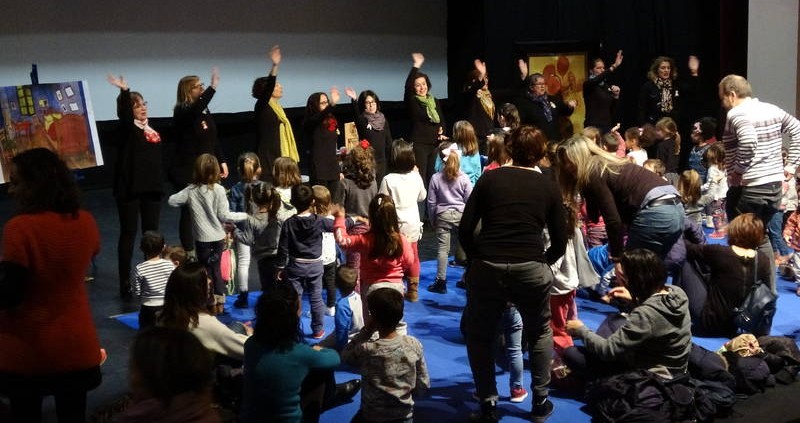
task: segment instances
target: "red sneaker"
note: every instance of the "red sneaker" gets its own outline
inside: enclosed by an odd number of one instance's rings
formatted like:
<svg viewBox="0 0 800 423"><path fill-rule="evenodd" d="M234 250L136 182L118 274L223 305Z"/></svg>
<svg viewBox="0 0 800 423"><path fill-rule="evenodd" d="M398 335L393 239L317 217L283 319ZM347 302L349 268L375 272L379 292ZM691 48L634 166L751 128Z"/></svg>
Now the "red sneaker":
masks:
<svg viewBox="0 0 800 423"><path fill-rule="evenodd" d="M312 338L317 339L321 339L325 335L325 331L323 330L321 330L312 334Z"/></svg>
<svg viewBox="0 0 800 423"><path fill-rule="evenodd" d="M513 403L519 403L524 401L528 397L528 392L522 387L512 387L511 390L510 401Z"/></svg>

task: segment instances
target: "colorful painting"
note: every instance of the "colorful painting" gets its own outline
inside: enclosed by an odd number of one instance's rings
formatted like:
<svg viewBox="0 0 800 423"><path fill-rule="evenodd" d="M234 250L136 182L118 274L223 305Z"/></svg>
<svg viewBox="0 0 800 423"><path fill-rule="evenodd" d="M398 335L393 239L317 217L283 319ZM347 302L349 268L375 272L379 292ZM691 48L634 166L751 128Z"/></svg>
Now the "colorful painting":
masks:
<svg viewBox="0 0 800 423"><path fill-rule="evenodd" d="M585 106L583 97L582 86L588 74L587 61L587 54L583 52L571 52L573 53L550 54L533 54L528 57L529 74L538 73L544 75L547 86L548 95L561 95L564 101L574 100L577 105L573 113L569 118L576 134L582 130L585 117Z"/></svg>
<svg viewBox="0 0 800 423"><path fill-rule="evenodd" d="M87 84L83 81L0 87L0 171L0 183L7 182L10 162L14 155L32 148L43 147L56 151L65 161L71 169L81 169L102 165L103 161Z"/></svg>

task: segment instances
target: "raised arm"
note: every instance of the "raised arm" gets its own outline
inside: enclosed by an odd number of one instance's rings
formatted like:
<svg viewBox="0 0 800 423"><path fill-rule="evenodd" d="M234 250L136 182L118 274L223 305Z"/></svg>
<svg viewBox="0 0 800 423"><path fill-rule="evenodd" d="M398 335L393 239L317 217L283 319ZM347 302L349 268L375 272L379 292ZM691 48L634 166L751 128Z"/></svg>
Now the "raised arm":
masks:
<svg viewBox="0 0 800 423"><path fill-rule="evenodd" d="M117 113L118 117L121 121L129 123L134 120L133 113L133 105L131 99L130 90L128 85L123 76L116 77L111 74L107 74L107 81L112 85L120 89L120 93L117 99Z"/></svg>

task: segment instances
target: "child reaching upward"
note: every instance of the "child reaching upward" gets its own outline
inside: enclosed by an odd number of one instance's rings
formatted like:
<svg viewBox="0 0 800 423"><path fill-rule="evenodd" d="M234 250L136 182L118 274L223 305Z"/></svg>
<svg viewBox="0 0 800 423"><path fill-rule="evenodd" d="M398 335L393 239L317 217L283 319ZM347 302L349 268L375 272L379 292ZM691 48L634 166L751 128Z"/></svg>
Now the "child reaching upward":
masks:
<svg viewBox="0 0 800 423"><path fill-rule="evenodd" d="M396 290L389 288L378 288L368 295L369 311L372 318L353 340L342 352L342 362L358 367L362 377L362 393L360 409L352 421L357 422L406 422L413 420L414 406L414 396L419 395L429 388L430 382L422 345L417 339L411 336L399 334L395 329L403 316L404 308L402 295ZM380 338L371 342L371 336L376 330Z"/></svg>
<svg viewBox="0 0 800 423"><path fill-rule="evenodd" d="M181 191L169 197L168 204L173 207L188 206L191 217L193 234L198 261L204 265L213 282L213 292L215 299L215 310L222 313L224 305L227 288L221 274L220 259L224 246L226 232L223 226L223 222L238 222L246 219L248 214L240 212L231 212L224 187L219 184L220 177L219 164L215 156L206 153L199 156L196 161L192 183Z"/></svg>
<svg viewBox="0 0 800 423"><path fill-rule="evenodd" d="M429 184L427 203L428 207L428 213L436 229L438 243L437 250L437 274L433 284L428 287L428 291L442 294L448 292L446 283L448 258L453 246L458 245L457 234L459 225L466 201L472 190L472 184L465 173L460 169L460 155L458 150L451 150L441 171L433 175Z"/></svg>
<svg viewBox="0 0 800 423"><path fill-rule="evenodd" d="M414 262L412 272L419 276L419 259L417 244L422 234L422 225L418 203L426 200L427 194L422 178L417 170L413 147L406 141L399 139L393 142L392 155L392 162L393 172L384 177L379 190L380 194L388 195L392 200L392 205L395 209L400 231L412 246ZM418 279L409 281L408 291L405 298L413 302L418 300Z"/></svg>

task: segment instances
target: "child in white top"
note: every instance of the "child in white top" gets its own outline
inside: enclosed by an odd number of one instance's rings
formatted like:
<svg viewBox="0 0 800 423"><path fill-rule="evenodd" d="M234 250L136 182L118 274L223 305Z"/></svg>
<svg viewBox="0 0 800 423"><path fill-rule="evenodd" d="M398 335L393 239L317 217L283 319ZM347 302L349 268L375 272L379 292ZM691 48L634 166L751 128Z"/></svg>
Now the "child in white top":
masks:
<svg viewBox="0 0 800 423"><path fill-rule="evenodd" d="M173 207L188 206L192 221L192 230L195 241L198 261L204 265L213 282L214 307L217 312L221 312L225 302L227 287L221 275L220 260L225 243L226 232L223 222L236 222L245 220L249 216L245 213L230 211L225 188L218 183L220 178L219 164L215 156L206 153L199 156L195 162L194 179L192 183L181 191L170 196L167 203Z"/></svg>
<svg viewBox="0 0 800 423"><path fill-rule="evenodd" d="M153 231L146 231L142 236L140 247L145 256L146 260L135 267L132 273L134 295L140 296L141 304L138 321L140 330L155 326L156 315L163 307L164 297L167 281L175 266L169 259L162 258L162 253L165 248L165 242L163 237L160 233Z"/></svg>
<svg viewBox="0 0 800 423"><path fill-rule="evenodd" d="M420 216L419 203L425 200L427 195L423 180L416 167L415 157L412 145L401 139L393 141L392 154L392 172L385 176L381 183L379 193L389 195L395 203L400 229L400 233L404 235L412 246L415 261L413 266L416 270L411 273L419 274L419 262L417 244L422 234L423 225ZM406 296L409 301L418 301L418 281L410 280Z"/></svg>
<svg viewBox="0 0 800 423"><path fill-rule="evenodd" d="M725 199L728 191L727 176L725 170L725 151L721 143L714 143L704 152L703 159L707 168L707 176L706 183L701 186L702 197L701 201L706 204L706 215L712 217L709 227L714 227L713 220L714 215L721 222L725 222Z"/></svg>
<svg viewBox="0 0 800 423"><path fill-rule="evenodd" d="M637 127L633 127L626 130L625 135L625 143L628 150L627 158L639 166L643 166L644 162L648 160L647 152L640 146L640 129Z"/></svg>
<svg viewBox="0 0 800 423"><path fill-rule="evenodd" d="M326 291L326 307L325 314L329 316L335 316L336 310L336 281L337 247L333 231L325 231L322 235L322 251L323 275L323 286ZM312 206L313 212L318 215L333 222L334 218L330 211L330 206L332 202L330 190L324 185L314 185L312 187L314 202Z"/></svg>

